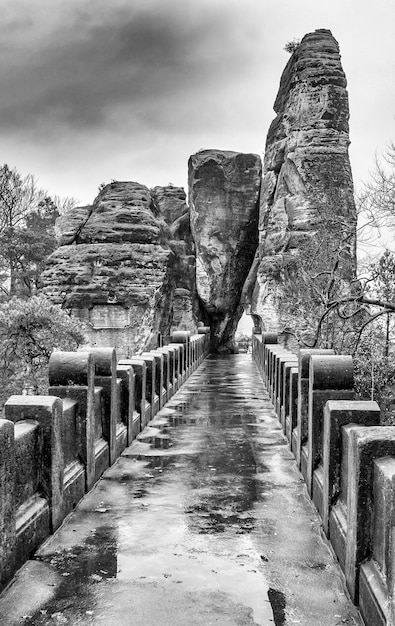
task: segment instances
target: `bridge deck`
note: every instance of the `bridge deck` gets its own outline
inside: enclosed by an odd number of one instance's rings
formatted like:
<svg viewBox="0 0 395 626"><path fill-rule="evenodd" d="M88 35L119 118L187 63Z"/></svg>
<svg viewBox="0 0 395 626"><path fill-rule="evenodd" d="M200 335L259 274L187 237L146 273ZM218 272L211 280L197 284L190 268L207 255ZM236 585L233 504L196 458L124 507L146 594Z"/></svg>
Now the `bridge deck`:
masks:
<svg viewBox="0 0 395 626"><path fill-rule="evenodd" d="M69 517L61 528L20 571L13 583L0 598L0 623L4 626L19 624L88 624L149 626L239 625L298 624L305 626L333 626L337 624L361 624L357 611L347 598L342 576L320 531L320 525L255 366L248 354L207 359L142 435L123 455Z"/></svg>

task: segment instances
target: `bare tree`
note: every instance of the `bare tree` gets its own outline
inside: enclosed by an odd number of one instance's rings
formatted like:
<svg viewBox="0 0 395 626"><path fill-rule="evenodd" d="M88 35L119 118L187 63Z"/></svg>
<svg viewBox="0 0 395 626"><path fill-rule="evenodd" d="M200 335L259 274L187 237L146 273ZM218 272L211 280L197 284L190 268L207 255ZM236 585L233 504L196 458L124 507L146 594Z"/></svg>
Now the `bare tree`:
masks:
<svg viewBox="0 0 395 626"><path fill-rule="evenodd" d="M42 267L43 259L51 253L56 245L53 227L57 217L75 205L75 201L71 198L62 199L56 196L52 198L43 189L39 188L33 175L22 177L16 169L5 164L0 169L0 291L5 298L17 295L31 295L37 281L37 277Z"/></svg>

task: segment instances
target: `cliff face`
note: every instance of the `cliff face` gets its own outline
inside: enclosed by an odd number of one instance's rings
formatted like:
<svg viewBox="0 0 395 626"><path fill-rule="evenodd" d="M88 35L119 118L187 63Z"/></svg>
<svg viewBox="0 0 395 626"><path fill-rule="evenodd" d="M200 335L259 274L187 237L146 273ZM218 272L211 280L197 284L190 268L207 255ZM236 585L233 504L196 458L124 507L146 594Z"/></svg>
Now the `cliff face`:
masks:
<svg viewBox="0 0 395 626"><path fill-rule="evenodd" d="M198 309L195 289L193 245L189 225L189 212L182 189L171 187L157 187L152 193L145 186L132 182L117 182L106 186L99 194L92 206L75 208L57 221L57 236L61 246L49 257L46 269L42 276L42 290L54 301L71 310L73 314L89 322L88 340L94 345L115 345L120 354L132 354L156 344L157 333L168 334L173 327L196 328Z"/></svg>
<svg viewBox="0 0 395 626"><path fill-rule="evenodd" d="M267 136L262 187L260 201L259 230L259 249L246 286L248 309L266 330L278 330L281 326L281 311L283 303L287 300L286 283L294 272L309 266L312 273L330 270L336 258L340 258L339 273L341 279L339 289L348 290L355 264L355 235L356 213L353 195L353 182L348 154L349 138L349 113L346 80L341 64L338 44L329 31L319 30L306 35L290 59L282 75L278 94L273 107L277 115L271 125Z"/></svg>
<svg viewBox="0 0 395 626"><path fill-rule="evenodd" d="M203 150L191 156L189 160L189 200L191 212L191 227L196 249L196 278L198 294L202 303L206 323L211 326L212 347L221 351L232 351L234 334L243 309L239 302L244 282L248 274L258 244L257 229L259 192L261 181L261 161L258 155L214 150Z"/></svg>

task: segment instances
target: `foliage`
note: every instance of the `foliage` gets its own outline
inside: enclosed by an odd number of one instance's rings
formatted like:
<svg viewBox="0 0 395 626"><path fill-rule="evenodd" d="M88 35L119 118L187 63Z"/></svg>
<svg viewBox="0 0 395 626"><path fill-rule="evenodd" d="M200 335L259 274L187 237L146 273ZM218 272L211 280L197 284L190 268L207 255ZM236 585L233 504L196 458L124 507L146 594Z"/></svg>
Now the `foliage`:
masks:
<svg viewBox="0 0 395 626"><path fill-rule="evenodd" d="M332 314L332 303L350 295L356 288L355 278L356 274L354 251L356 232L356 224L346 202L335 192L330 196L315 205L314 230L299 238L297 247L283 252L279 261L276 280L282 284L283 297L280 308L283 331L289 335L293 335L302 347L321 347L334 348L340 352L345 349L349 334L352 330L355 319Z"/></svg>
<svg viewBox="0 0 395 626"><path fill-rule="evenodd" d="M361 209L373 225L377 227L387 227L394 228L395 224L394 220L395 216L395 144L391 142L385 153L380 157L376 155L374 167L370 177L369 181L365 183L362 190L359 195L358 200Z"/></svg>
<svg viewBox="0 0 395 626"><path fill-rule="evenodd" d="M79 320L70 316L57 305L53 304L42 295L38 295L25 300L14 297L7 302L0 305L0 360L1 404L12 393L20 394L29 390L45 394L47 383L47 368L50 355L54 349L69 350L75 350L84 340L84 326Z"/></svg>
<svg viewBox="0 0 395 626"><path fill-rule="evenodd" d="M248 352L249 349L251 345L251 335L247 334L244 332L236 332L235 339L238 347L241 352Z"/></svg>
<svg viewBox="0 0 395 626"><path fill-rule="evenodd" d="M284 50L289 53L292 54L296 51L300 44L301 43L299 39L295 39L295 38L291 41L286 42L285 47L284 45Z"/></svg>
<svg viewBox="0 0 395 626"><path fill-rule="evenodd" d="M369 332L360 342L357 350L354 356L354 371L355 389L360 400L375 400L379 405L382 411L383 418L383 422L393 423L391 416L393 408L392 404L394 395L395 383L395 357L393 354L385 355L382 350L383 342L383 337L379 330L373 329L373 325L371 325Z"/></svg>
<svg viewBox="0 0 395 626"><path fill-rule="evenodd" d="M0 167L0 289L4 299L18 295L33 295L37 289L37 283L47 257L56 247L54 228L55 221L59 214L66 211L76 203L73 199L61 199L57 197L51 198L43 190L38 188L33 176L29 175L23 178L15 169L10 169L7 164Z"/></svg>

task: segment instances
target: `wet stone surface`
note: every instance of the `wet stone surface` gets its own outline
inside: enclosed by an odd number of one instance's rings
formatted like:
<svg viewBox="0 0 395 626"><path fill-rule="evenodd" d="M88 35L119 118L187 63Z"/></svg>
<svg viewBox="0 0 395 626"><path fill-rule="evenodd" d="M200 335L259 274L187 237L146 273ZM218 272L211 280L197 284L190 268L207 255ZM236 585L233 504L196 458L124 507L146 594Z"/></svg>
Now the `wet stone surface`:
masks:
<svg viewBox="0 0 395 626"><path fill-rule="evenodd" d="M346 596L342 577L320 532L320 525L250 355L233 355L207 359L78 507L62 527L20 571L14 582L0 598L0 623L5 626L55 624L83 625L90 624L149 626L242 625L300 624L304 626L360 624L357 612Z"/></svg>

